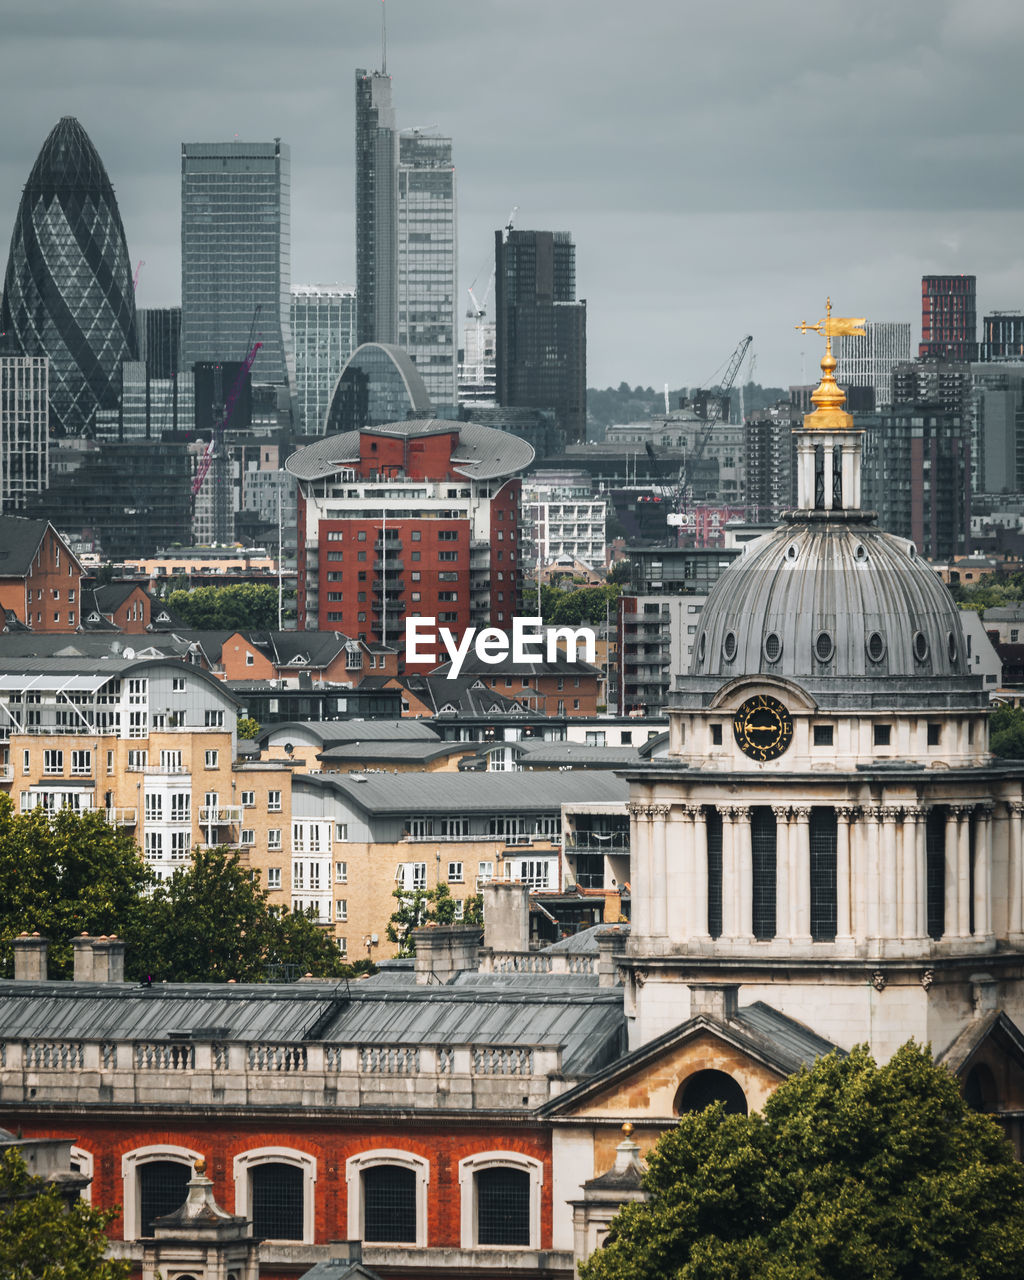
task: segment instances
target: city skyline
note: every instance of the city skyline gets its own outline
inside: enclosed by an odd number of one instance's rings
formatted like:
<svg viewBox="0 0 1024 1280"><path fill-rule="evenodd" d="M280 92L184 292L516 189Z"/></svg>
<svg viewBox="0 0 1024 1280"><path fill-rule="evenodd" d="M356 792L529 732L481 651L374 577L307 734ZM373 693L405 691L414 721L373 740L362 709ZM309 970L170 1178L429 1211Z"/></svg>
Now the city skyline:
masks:
<svg viewBox="0 0 1024 1280"><path fill-rule="evenodd" d="M1014 53L1024 32L1024 14L1011 4L910 1L894 12L878 3L822 11L782 0L772 7L736 2L717 10L652 2L634 11L602 1L508 7L390 0L387 70L394 77L402 121L458 138L460 327L469 284L487 285L494 233L518 204L517 227L570 231L578 248L578 296L588 300L588 383L698 384L713 380L741 333L754 333L758 382L780 386L813 378L814 352L787 324L819 317L827 291L850 313L888 322L910 321L918 343L921 275L965 272L978 277L978 316L1024 306L1024 256L1016 245L1022 145L1010 114L990 107L1014 92ZM9 237L21 191L42 141L61 115L75 115L91 136L115 187L133 263L144 260L137 303L150 308L177 303L180 262L177 190L181 142L282 139L293 149L293 282L355 283L352 73L380 65L380 3L303 0L281 12L261 0L204 14L192 3L157 3L141 10L110 0L83 8L55 0L8 17L0 63L11 102L0 172L0 240Z"/></svg>

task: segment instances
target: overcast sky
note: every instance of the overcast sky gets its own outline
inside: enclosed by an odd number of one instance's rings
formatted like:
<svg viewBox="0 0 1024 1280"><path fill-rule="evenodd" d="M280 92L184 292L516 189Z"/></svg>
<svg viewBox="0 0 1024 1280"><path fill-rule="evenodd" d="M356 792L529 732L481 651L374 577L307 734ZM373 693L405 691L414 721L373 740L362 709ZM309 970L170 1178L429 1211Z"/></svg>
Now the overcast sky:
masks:
<svg viewBox="0 0 1024 1280"><path fill-rule="evenodd" d="M933 272L977 274L979 313L1024 307L1024 143L1019 118L1024 2L1014 0L388 0L388 56L400 127L435 125L453 137L458 178L461 304L475 276L485 289L493 253L493 231L517 204L519 228L568 229L576 239L578 295L588 300L589 384L697 385L712 380L743 335L753 334L757 382L780 385L810 379L820 355L817 340L794 333L795 322L820 317L827 292L839 313L911 322L913 344L920 338L920 275ZM380 0L0 0L0 73L5 109L0 125L0 243L8 239L23 184L44 138L61 115L77 116L95 143L115 187L133 261L145 260L137 295L140 307L180 301L180 142L281 138L292 146L292 283L354 282L353 69L380 66Z"/></svg>

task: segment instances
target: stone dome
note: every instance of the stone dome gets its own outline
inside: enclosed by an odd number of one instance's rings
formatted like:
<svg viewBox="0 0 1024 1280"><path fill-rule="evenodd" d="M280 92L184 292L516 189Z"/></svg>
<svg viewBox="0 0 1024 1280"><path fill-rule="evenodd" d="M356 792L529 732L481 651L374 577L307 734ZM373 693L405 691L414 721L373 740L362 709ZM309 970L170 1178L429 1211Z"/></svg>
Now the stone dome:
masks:
<svg viewBox="0 0 1024 1280"><path fill-rule="evenodd" d="M970 673L959 609L933 569L918 557L912 543L877 529L868 515L858 511L802 512L792 514L779 528L752 543L723 574L710 593L695 640L689 679L682 679L679 690L759 674L796 682L828 706L828 690L866 693L869 686L882 682L895 696L925 689L968 692L981 684Z"/></svg>

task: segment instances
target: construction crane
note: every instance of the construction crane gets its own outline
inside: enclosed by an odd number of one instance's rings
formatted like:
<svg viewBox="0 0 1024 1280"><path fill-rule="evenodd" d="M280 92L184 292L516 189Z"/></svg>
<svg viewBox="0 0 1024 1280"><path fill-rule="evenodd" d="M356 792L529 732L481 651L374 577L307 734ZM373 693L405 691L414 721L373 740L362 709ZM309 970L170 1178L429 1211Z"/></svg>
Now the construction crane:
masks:
<svg viewBox="0 0 1024 1280"><path fill-rule="evenodd" d="M197 468L191 490L193 504L212 465L217 447L229 422L250 370L263 343L257 340L251 347L239 371L226 400L222 417L212 433L210 441ZM254 313L253 328L257 318ZM254 331L251 327L250 340Z"/></svg>
<svg viewBox="0 0 1024 1280"><path fill-rule="evenodd" d="M133 282L133 292L137 292L138 284L142 269L145 265L145 260L139 260L134 273Z"/></svg>
<svg viewBox="0 0 1024 1280"><path fill-rule="evenodd" d="M732 387L744 358L753 340L751 335L746 335L737 346L730 359L719 389L719 393L709 404L703 428L692 452L686 462L683 489L684 502L692 489L697 467L701 460L711 434L721 416L723 400Z"/></svg>
<svg viewBox="0 0 1024 1280"><path fill-rule="evenodd" d="M479 271L468 289L470 301L470 306L466 313L467 318L481 321L486 314L486 310L495 281L496 265L492 263L488 284L483 296L483 302L478 301L474 293L474 287L480 275ZM513 206L504 226L504 230L508 233L512 231L515 217L520 206Z"/></svg>

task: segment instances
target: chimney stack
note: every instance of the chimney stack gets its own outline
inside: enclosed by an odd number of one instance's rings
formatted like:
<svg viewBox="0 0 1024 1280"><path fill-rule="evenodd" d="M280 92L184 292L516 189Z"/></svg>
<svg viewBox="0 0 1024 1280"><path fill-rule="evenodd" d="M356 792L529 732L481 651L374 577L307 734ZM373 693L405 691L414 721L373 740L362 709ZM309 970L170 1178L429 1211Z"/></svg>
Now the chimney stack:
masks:
<svg viewBox="0 0 1024 1280"><path fill-rule="evenodd" d="M95 937L84 933L73 939L74 959L74 982L89 982L120 983L124 981L124 967L125 943L115 935Z"/></svg>
<svg viewBox="0 0 1024 1280"><path fill-rule="evenodd" d="M529 890L526 884L519 882L492 882L484 885L482 890L484 919L484 946L493 952L525 952L529 950L530 925L529 920Z"/></svg>
<svg viewBox="0 0 1024 1280"><path fill-rule="evenodd" d="M39 982L47 980L48 940L37 932L30 933L24 932L14 939L14 980Z"/></svg>

